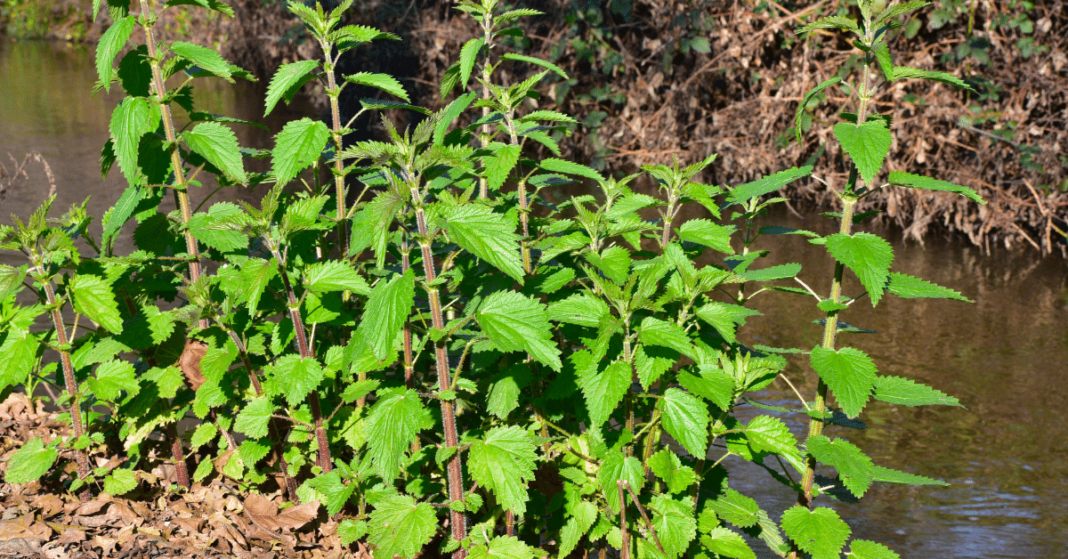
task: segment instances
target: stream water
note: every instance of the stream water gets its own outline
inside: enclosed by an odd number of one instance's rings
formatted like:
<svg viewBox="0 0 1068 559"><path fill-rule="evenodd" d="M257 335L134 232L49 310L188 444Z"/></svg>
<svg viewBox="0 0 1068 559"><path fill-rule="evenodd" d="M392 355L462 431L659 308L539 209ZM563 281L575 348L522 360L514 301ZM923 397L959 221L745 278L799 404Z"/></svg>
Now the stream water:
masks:
<svg viewBox="0 0 1068 559"><path fill-rule="evenodd" d="M1068 558L1068 343L1068 267L1059 259L1038 260L1028 249L987 255L956 242L933 238L925 246L903 242L895 232L883 230L897 249L893 268L960 290L976 304L936 300L907 301L887 296L874 311L864 299L844 319L878 334L843 334L840 341L870 353L883 374L909 376L958 397L966 408L906 408L872 403L862 417L870 429L842 433L882 465L949 481L949 487L919 488L876 484L858 505L834 504L857 536L883 542L908 558ZM46 157L57 179L59 212L90 195L89 214L99 216L118 199L125 185L117 169L105 180L100 179L98 158L119 93L89 95L95 79L92 49L47 43L5 42L0 44L0 155L10 169L9 153L16 158L36 149ZM780 347L811 347L817 344L823 329L810 323L819 316L810 298L781 293L763 293L753 303L767 316L751 318L742 341ZM772 252L766 265L797 261L804 266L800 277L819 292L827 292L832 263L825 250L794 236L764 238ZM261 122L262 86L198 86L197 108ZM10 213L25 219L44 198L49 187L40 168L29 165L31 180L17 183L0 203L0 223L10 223ZM790 507L795 496L767 482L766 474L738 462L730 464L731 473L769 511ZM767 218L770 223L830 232L831 222L820 218L801 220L784 211ZM776 383L758 397L763 403L796 406L796 400L785 384ZM809 398L815 384L804 362L793 361L786 373ZM242 146L270 147L270 134L260 129L236 126ZM280 108L266 124L274 131L308 107ZM230 188L215 199L252 199L255 194ZM192 192L195 205L212 189L208 187ZM17 255L2 254L0 262L17 264ZM799 420L790 426L799 437L805 427ZM857 284L847 285L846 293L860 293Z"/></svg>

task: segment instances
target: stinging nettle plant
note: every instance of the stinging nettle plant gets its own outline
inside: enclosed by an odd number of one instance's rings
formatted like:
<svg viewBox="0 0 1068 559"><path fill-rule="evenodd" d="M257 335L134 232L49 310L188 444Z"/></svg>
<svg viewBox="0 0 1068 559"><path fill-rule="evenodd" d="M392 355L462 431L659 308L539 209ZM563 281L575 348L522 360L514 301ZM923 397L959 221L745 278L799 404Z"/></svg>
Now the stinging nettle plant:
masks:
<svg viewBox="0 0 1068 559"><path fill-rule="evenodd" d="M539 106L538 84L551 72L568 75L551 63L516 53L495 54L500 38L523 36L515 20L541 12L465 0L456 5L482 28L441 79L441 100L460 92L437 113L413 105L401 82L382 74L334 75L339 56L371 40L398 38L371 28L340 24L351 0L330 9L291 2L290 9L322 48L322 59L285 64L268 83L265 113L315 79L322 82L330 105L329 122L301 119L286 124L267 153L241 148L228 126L242 121L194 111L191 83L201 77L250 77L211 50L184 42L154 43L151 32L158 13L144 0L136 17L116 1L108 6L114 22L97 49L102 88L117 80L128 96L115 110L102 171L116 163L131 185L105 217L98 241L82 204L49 222L50 200L25 223L0 229L0 248L23 252L27 265L0 268L0 388L59 383L74 435L50 441L32 440L8 460L6 481L23 484L46 476L89 498L94 490L123 495L138 486L138 472L164 461L175 465L174 490L214 477L229 478L245 492L283 491L289 500L325 511L319 522L337 521L342 543L366 542L378 556L411 558L431 546L456 558L615 555L626 558L755 558L753 538L783 557L884 559L898 556L880 543L854 539L834 509L814 505L818 497L859 500L875 481L927 486L942 482L877 465L833 429L863 427L857 418L871 399L902 405L959 405L956 399L902 377L882 376L861 349L837 346L838 334L865 332L838 319L866 295L874 307L884 296L966 299L956 291L892 271L892 246L875 234L853 231L871 214L854 211L866 195L890 186L949 191L983 202L971 189L895 170L877 187L891 144L892 114L875 114L871 103L885 82L917 78L965 86L953 76L893 65L884 37L923 2L892 5L875 14L871 2L859 3L860 21L832 16L800 29L850 32L861 56L856 75L832 78L808 93L798 109L798 140L805 108L824 89L838 86L856 107L833 127L850 179L838 189L840 232L830 235L758 225L777 198L760 198L812 173L816 161L736 187L702 184L698 178L715 160L642 166L657 187L650 194L630 188L639 175L611 178L577 162L536 156L541 147L559 157L558 142L577 121ZM758 294L772 291L815 298L825 336L816 348L746 346L743 328ZM835 258L829 296L820 296L799 278L800 264L758 267L768 251L751 248L764 234L801 234ZM788 408L764 405L751 394L786 378L791 354L805 354L818 379L815 397ZM751 461L798 496L797 506L770 515L728 475L737 461ZM223 186L266 188L258 205L216 202L203 211L189 207L188 190L206 170ZM418 121L402 132L384 115L385 141L343 142L360 113L395 109L415 111ZM344 125L338 98L348 83L376 88L402 101L368 99ZM542 70L518 84L495 83L495 71L504 64L536 65ZM229 14L229 7L213 0L171 0L157 10L195 5ZM132 219L135 252L115 256L115 240ZM810 425L804 441L791 434L783 417L800 417ZM556 205L542 196L545 188L583 191ZM841 291L847 269L866 290L852 298ZM270 172L247 173L243 159L270 158ZM139 25L147 41L114 61ZM53 467L61 453L75 457L76 477ZM698 204L710 218L679 219L686 204ZM92 455L114 458L119 467L89 469ZM179 129L170 109L176 103L189 115L190 124ZM178 209L165 215L159 205L169 189ZM198 419L191 433L178 433L179 419ZM816 475L820 464L838 472L832 479Z"/></svg>

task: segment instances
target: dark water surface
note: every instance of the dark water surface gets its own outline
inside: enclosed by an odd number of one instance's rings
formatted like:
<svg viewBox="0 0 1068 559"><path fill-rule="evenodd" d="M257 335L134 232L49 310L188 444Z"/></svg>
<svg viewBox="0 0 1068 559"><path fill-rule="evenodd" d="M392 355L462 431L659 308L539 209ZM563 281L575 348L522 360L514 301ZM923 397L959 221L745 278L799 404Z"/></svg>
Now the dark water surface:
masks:
<svg viewBox="0 0 1068 559"><path fill-rule="evenodd" d="M967 408L904 408L874 402L862 416L868 431L831 431L848 437L881 465L943 479L953 485L943 488L914 488L876 484L858 505L834 504L857 536L886 543L907 558L1068 558L1068 304L1068 268L1062 260L1035 261L1032 253L983 255L973 248L939 239L906 244L890 233L896 252L894 269L961 290L975 305L951 301L909 301L887 296L874 311L865 299L843 314L844 321L879 332L873 335L843 334L839 340L871 354L882 374L908 376L956 396ZM89 213L98 217L118 199L125 185L117 168L107 180L100 180L98 160L111 112L120 97L119 93L89 95L95 79L92 50L50 43L0 43L0 158L39 150L50 163L58 181L57 211L90 195ZM753 300L766 316L751 318L740 340L780 347L817 345L823 329L810 323L819 316L811 298L769 291ZM799 277L819 292L826 293L833 264L823 249L794 236L765 238L772 255L757 266L799 261L804 267ZM197 108L262 122L262 91L256 87L198 84ZM770 483L764 473L732 461L730 471L767 510L780 511L791 505L795 496ZM26 218L48 192L43 173L34 167L31 181L17 184L0 204L0 223L10 223L9 213ZM767 222L830 232L831 221L815 217L804 221L780 211ZM786 374L810 399L815 383L804 361L792 360ZM778 382L758 398L765 403L796 407L797 401L784 383ZM269 133L235 125L242 146L270 147ZM267 124L274 130L306 108L280 109ZM257 194L231 188L214 199L254 199ZM195 206L212 188L193 191ZM790 419L795 434L802 435L806 425ZM846 295L861 293L856 282L847 283ZM15 255L0 255L0 262L19 263Z"/></svg>

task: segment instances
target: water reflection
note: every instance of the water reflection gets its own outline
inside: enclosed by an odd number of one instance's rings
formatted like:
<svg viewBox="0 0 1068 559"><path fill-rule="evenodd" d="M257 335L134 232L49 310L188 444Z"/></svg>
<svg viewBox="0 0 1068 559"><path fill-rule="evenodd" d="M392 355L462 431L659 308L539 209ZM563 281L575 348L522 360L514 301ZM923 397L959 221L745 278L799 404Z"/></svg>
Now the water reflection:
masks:
<svg viewBox="0 0 1068 559"><path fill-rule="evenodd" d="M1068 425L1063 419L1068 403L1068 386L1064 375L1068 358L1068 293L1063 260L1035 261L1032 253L984 255L972 248L934 238L924 247L903 244L897 235L894 269L958 289L977 303L884 298L875 311L864 300L844 314L847 322L880 332L875 335L844 334L840 339L871 354L883 374L909 376L958 397L967 408L907 408L875 403L862 416L870 428L864 432L835 430L863 448L879 464L952 482L948 488L915 488L876 484L858 505L835 504L858 537L884 542L908 558L944 557L983 558L1064 557L1063 542L1068 538ZM100 180L98 159L111 111L122 95L117 91L88 95L96 79L91 49L44 43L0 43L0 80L5 90L0 99L0 157L38 150L50 160L59 186L58 209L92 196L89 213L99 216L118 199L126 184L116 169L107 180ZM766 315L752 318L741 340L781 347L813 347L823 331L809 322L819 317L811 300L783 293L765 293L753 301ZM198 109L262 122L262 87L206 81L198 84ZM764 264L803 263L802 278L820 292L826 292L832 264L824 249L792 235L764 239L772 255ZM793 503L794 495L768 483L763 471L735 461L730 470L768 510L783 510ZM8 223L12 213L26 218L43 199L49 187L37 169L32 179L15 187L1 204L0 223ZM803 221L782 210L768 219L769 223L833 232L830 220ZM242 146L269 147L271 133L235 125ZM806 364L795 358L787 373L808 395L815 385ZM778 383L757 398L774 405L796 405L790 390ZM267 123L273 131L308 108L279 107ZM253 199L256 193L230 188L217 199ZM213 187L207 184L191 193L196 205ZM795 418L787 421L799 437L806 426ZM860 286L849 278L845 293L860 294ZM129 227L118 251L130 250ZM21 263L15 255L3 254L0 262ZM762 545L753 546L763 556L768 555Z"/></svg>

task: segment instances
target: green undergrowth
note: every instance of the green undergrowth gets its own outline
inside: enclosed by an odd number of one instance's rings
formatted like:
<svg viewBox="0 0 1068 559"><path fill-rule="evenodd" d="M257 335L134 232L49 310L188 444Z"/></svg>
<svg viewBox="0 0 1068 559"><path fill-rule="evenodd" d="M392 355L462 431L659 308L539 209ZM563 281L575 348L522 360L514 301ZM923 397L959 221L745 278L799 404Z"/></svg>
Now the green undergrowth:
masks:
<svg viewBox="0 0 1068 559"><path fill-rule="evenodd" d="M242 148L230 127L256 124L195 110L194 86L202 79L255 79L211 49L184 41L156 42L153 33L161 11L192 4L232 17L230 7L216 0L179 0L131 5L109 0L112 23L96 49L99 88L127 93L112 115L101 172L120 172L130 185L96 228L83 203L52 219L50 198L26 221L0 229L0 249L25 255L21 267L0 266L0 388L35 394L38 383L56 384L72 434L52 440L33 439L7 460L5 480L19 485L46 477L83 497L131 493L160 460L175 464L174 492L220 476L247 493L281 491L290 502L320 503L320 520L336 519L343 544L366 543L378 557L412 557L430 547L455 557L575 557L612 548L623 558L754 558L753 541L784 557L887 559L898 555L880 544L857 538L826 500L857 501L877 482L943 486L942 482L875 463L847 438L867 405L960 405L955 398L902 377L884 376L862 349L838 343L865 331L838 319L854 305L878 305L884 297L968 299L895 268L892 245L862 228L870 213L854 211L863 198L885 187L952 192L984 203L972 190L939 179L883 170L892 141L892 109L879 113L869 103L879 89L901 80L927 79L968 87L954 76L895 65L884 39L921 1L877 9L863 1L852 15L823 18L799 30L828 29L846 35L861 55L855 70L820 84L798 105L797 136L809 99L832 87L849 99L832 131L845 159L809 162L740 186L706 184L700 179L715 155L641 167L658 185L652 194L630 189L637 175L613 176L559 157L531 159L537 143L556 155L573 117L533 106L545 77L568 74L552 63L502 50L506 39L523 35L514 22L539 12L465 0L455 6L480 28L439 82L445 109L435 112L413 105L402 83L384 73L335 74L339 56L366 43L398 39L388 32L339 23L351 0L332 9L295 3L288 7L322 48L322 57L284 64L268 82L265 116L312 81L321 83L331 109L327 120L298 119L285 124L270 151ZM764 218L778 188L800 179L821 181L816 165L849 169L849 181L837 186L839 233L827 235L775 226ZM747 344L744 323L771 296L811 298L825 331L817 347L777 348ZM802 235L834 257L824 295L798 279L800 264L761 265L768 252L750 248L764 235ZM797 494L797 505L783 511L764 511L729 474L745 460ZM815 391L788 407L761 405L758 391L776 382L789 384L787 355L797 355L818 379ZM256 188L259 204L219 202L194 211L187 193L210 174L223 187ZM351 123L364 112L378 113L389 139L345 144ZM342 115L337 98L351 84L378 89L385 99L364 99L357 115ZM519 84L495 81L500 66L529 65L539 72ZM547 188L585 192L554 206L540 195ZM415 112L415 124L399 131L387 115L396 110ZM133 235L135 251L119 254L114 247L124 231ZM170 109L177 104L192 117L177 129ZM857 277L862 293L843 292L845 274ZM809 425L803 438L790 431L784 417ZM680 211L695 204L706 217L682 220ZM270 171L250 172L248 159L267 159ZM166 196L178 209L161 211Z"/></svg>

